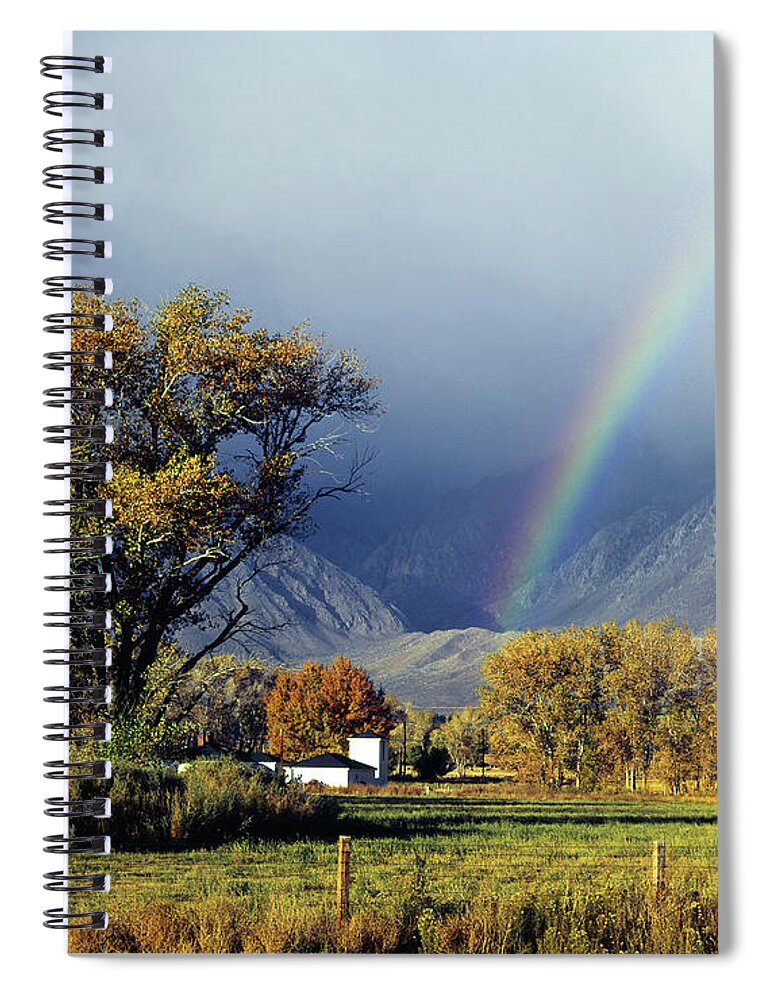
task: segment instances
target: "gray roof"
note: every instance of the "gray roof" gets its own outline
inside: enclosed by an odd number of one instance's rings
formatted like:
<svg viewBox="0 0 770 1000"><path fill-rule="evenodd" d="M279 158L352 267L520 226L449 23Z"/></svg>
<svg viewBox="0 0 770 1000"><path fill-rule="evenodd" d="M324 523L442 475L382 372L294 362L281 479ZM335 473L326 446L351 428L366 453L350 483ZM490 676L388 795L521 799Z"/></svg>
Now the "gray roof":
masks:
<svg viewBox="0 0 770 1000"><path fill-rule="evenodd" d="M299 767L303 766L337 768L342 767L358 769L375 770L373 766L360 762L354 760L344 755L336 753L323 753L297 762L293 766Z"/></svg>
<svg viewBox="0 0 770 1000"><path fill-rule="evenodd" d="M385 738L379 736L375 733L371 731L366 731L362 733L357 733L348 738L355 739L367 738L380 739Z"/></svg>
<svg viewBox="0 0 770 1000"><path fill-rule="evenodd" d="M278 762L280 757L260 751L242 751L222 746L215 742L210 742L202 746L194 746L190 752L192 756L213 759L229 757L243 763L257 763Z"/></svg>

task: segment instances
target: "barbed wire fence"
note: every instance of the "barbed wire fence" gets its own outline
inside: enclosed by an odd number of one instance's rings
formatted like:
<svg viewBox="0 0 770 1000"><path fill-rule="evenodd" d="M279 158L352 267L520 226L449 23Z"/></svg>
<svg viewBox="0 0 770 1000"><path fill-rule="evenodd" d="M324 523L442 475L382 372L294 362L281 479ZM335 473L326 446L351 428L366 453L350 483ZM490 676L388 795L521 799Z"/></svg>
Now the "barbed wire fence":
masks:
<svg viewBox="0 0 770 1000"><path fill-rule="evenodd" d="M168 872L169 884L173 883L173 895L218 893L267 898L274 895L292 897L304 905L335 909L338 929L343 927L357 910L378 905L390 894L421 894L427 897L460 902L482 897L501 899L520 892L555 891L589 891L599 893L609 888L648 892L652 900L665 898L669 887L716 891L718 872L717 846L657 840L610 846L574 841L550 845L527 843L513 845L449 849L420 844L381 846L342 835L336 842L318 843L299 856L267 856L246 848L215 863L210 855L198 864L187 862L179 872ZM148 870L146 858L123 856L114 881L124 897L140 896L147 885L157 877L157 869Z"/></svg>

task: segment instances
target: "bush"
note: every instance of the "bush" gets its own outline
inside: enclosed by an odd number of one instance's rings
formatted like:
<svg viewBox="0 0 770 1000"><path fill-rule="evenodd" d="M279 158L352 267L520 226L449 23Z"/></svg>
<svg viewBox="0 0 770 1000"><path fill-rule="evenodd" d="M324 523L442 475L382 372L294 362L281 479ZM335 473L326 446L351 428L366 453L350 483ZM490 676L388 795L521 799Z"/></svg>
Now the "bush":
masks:
<svg viewBox="0 0 770 1000"><path fill-rule="evenodd" d="M420 778L430 780L446 774L453 768L453 762L447 750L440 747L432 747L427 750L423 750L415 760L414 765Z"/></svg>
<svg viewBox="0 0 770 1000"><path fill-rule="evenodd" d="M127 845L154 846L167 843L171 840L171 819L183 797L185 787L182 780L173 769L147 768L117 762L113 764L113 776L110 791L112 814L106 827L116 847Z"/></svg>
<svg viewBox="0 0 770 1000"><path fill-rule="evenodd" d="M244 836L243 826L251 821L260 826L261 814L265 802L264 787L266 781L263 777L235 761L225 759L218 761L198 761L188 766L183 774L185 795L173 817L172 838L193 845L215 845Z"/></svg>
<svg viewBox="0 0 770 1000"><path fill-rule="evenodd" d="M195 761L181 775L168 768L142 768L120 762L113 762L113 777L109 793L112 801L112 815L105 827L117 849L161 849L173 847L214 846L239 839L284 838L312 833L316 835L333 829L338 809L331 797L314 795L297 783L289 783L265 770L255 770L232 759ZM105 794L94 782L80 782L79 794L83 797ZM82 821L78 825L78 832L93 832L93 828Z"/></svg>

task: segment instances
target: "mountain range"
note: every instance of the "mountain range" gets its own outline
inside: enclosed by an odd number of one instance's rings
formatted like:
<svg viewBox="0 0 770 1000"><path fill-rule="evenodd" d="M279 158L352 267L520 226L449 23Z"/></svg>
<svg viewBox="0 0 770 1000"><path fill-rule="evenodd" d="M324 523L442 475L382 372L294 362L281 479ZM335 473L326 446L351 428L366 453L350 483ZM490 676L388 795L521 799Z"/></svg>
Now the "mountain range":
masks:
<svg viewBox="0 0 770 1000"><path fill-rule="evenodd" d="M614 607L620 617L642 614L650 599L638 608L632 595L626 605L617 603L618 573L644 546L693 508L697 519L704 512L696 505L713 500L713 453L691 463L687 473L672 457L639 442L629 445L612 473L598 479L591 492L585 495L545 569L521 588L512 579L516 574L516 554L526 550L534 514L532 498L540 496L551 469L567 463L568 456L551 456L548 461L438 494L430 505L411 515L402 494L374 496L370 505L336 505L307 544L376 591L387 603L397 606L409 630L429 631L473 627L501 630L544 625L540 613L548 613L548 625L567 624L583 607L566 592L559 597L537 599L562 578L566 589L583 577L580 601L585 601L589 591L596 591L595 610ZM701 620L697 604L705 600L705 618L714 614L705 594L691 599L686 586L675 613ZM678 551L682 538L661 539L661 547L672 541L677 551L671 553L673 574L680 563ZM575 556L569 581L558 574L561 567ZM659 564L647 568L656 578L665 568ZM393 523L387 523L390 510L399 512ZM650 580L651 591L662 581Z"/></svg>
<svg viewBox="0 0 770 1000"><path fill-rule="evenodd" d="M447 504L442 512L411 525L401 525L375 545L346 546L345 568L317 550L315 538L308 544L286 538L274 544L260 566L253 563L241 585L243 595L262 628L248 640L248 651L273 663L295 666L309 658L327 660L342 652L361 664L390 692L403 700L444 712L475 701L484 657L521 629L669 616L689 623L697 632L716 622L715 502L712 490L685 507L672 502L645 504L591 531L557 563L509 594L489 584L501 555L494 533L496 495L485 494L485 502ZM233 603L236 580L228 580L216 591L210 613ZM189 630L180 639L192 648L203 639L200 630ZM244 655L244 646L231 644L231 651Z"/></svg>
<svg viewBox="0 0 770 1000"><path fill-rule="evenodd" d="M662 511L647 507L602 529L555 569L516 591L509 602L518 609L518 618L530 626L558 627L568 623L583 624L606 620L624 621L631 617L646 620L666 616L688 622L697 632L716 622L716 516L714 495L700 500L677 518L671 519Z"/></svg>

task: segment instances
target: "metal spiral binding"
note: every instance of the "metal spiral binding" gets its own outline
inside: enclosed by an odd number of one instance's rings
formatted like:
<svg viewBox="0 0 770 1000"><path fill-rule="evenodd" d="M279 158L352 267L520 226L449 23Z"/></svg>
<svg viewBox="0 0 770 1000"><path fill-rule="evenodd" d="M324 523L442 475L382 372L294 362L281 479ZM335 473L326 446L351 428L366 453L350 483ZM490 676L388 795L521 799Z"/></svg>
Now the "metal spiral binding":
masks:
<svg viewBox="0 0 770 1000"><path fill-rule="evenodd" d="M111 61L108 57L98 56L91 57L68 55L44 56L40 61L42 66L41 75L48 78L61 80L63 71L77 70L101 74L110 71Z"/></svg>
<svg viewBox="0 0 770 1000"><path fill-rule="evenodd" d="M110 104L106 99L108 95L100 92L72 91L48 92L44 97L44 109L45 113L61 118L66 109L109 110Z"/></svg>
<svg viewBox="0 0 770 1000"><path fill-rule="evenodd" d="M44 725L44 740L72 747L109 741L110 723L94 718L94 711L111 702L111 688L98 677L110 668L112 660L106 634L103 647L93 632L111 630L109 602L113 584L108 561L112 550L112 537L78 534L77 525L82 517L111 518L111 502L98 496L98 486L112 479L112 465L107 459L81 460L69 456L45 465L45 479L65 484L67 497L45 501L45 516L69 518L70 534L46 539L44 552L68 561L67 571L45 575L45 591L67 594L69 610L45 612L45 627L68 629L70 646L45 650L44 665L65 672L65 682L44 687L44 702L62 706L66 719ZM113 439L112 426L100 420L99 412L112 406L112 390L79 383L82 372L112 369L112 354L107 349L79 350L67 348L45 353L44 369L69 374L70 382L44 390L44 406L69 410L72 422L44 427L44 441L68 448L73 442L109 445ZM113 179L109 166L63 162L43 169L43 185L63 192L63 200L47 202L43 207L44 221L63 228L63 236L43 242L43 258L70 263L77 258L110 259L112 245L98 233L73 238L69 227L74 223L100 226L112 219L112 208L103 201L69 200L63 190L75 182L105 185ZM44 852L68 857L109 854L109 836L87 833L72 824L84 819L103 820L110 816L110 798L91 792L86 798L46 797L44 814L65 822L64 833L44 837ZM50 153L73 154L85 146L98 151L112 146L112 134L105 129L73 127L69 119L74 108L99 112L111 108L110 94L74 89L49 92L44 97L44 113L63 119L62 127L44 131L43 145ZM106 333L112 329L112 317L105 313L82 310L73 305L44 317L44 333L68 338L77 333ZM112 282L108 277L67 273L47 277L42 285L45 296L71 301L74 293L101 297L112 292ZM59 782L102 781L112 777L109 761L69 759L68 753L63 760L46 761L45 778ZM101 74L111 71L111 61L106 57L62 55L41 58L41 75L59 81L79 73ZM45 873L45 890L71 895L109 891L108 874L75 874L65 870ZM105 910L70 911L66 905L44 910L44 926L59 929L104 929L109 922Z"/></svg>
<svg viewBox="0 0 770 1000"><path fill-rule="evenodd" d="M44 368L49 370L62 371L78 367L105 369L109 370L112 366L112 356L110 351L95 350L93 351L55 351L44 354L45 363ZM44 294L65 294L59 291L56 285L57 291L44 290ZM60 280L48 278L48 283ZM79 291L83 289L75 288L70 290ZM77 278L73 280L87 280Z"/></svg>
<svg viewBox="0 0 770 1000"><path fill-rule="evenodd" d="M59 164L46 167L43 171L43 184L49 188L62 189L65 183L75 181L85 183L104 184L110 182L112 174L109 168L84 164Z"/></svg>
<svg viewBox="0 0 770 1000"><path fill-rule="evenodd" d="M45 241L43 245L45 250L43 257L50 260L63 261L68 257L83 256L89 256L99 259L109 258L111 254L111 248L108 242L100 240L61 238Z"/></svg>
<svg viewBox="0 0 770 1000"><path fill-rule="evenodd" d="M47 150L58 153L63 152L63 145L88 145L100 148L110 144L110 132L99 129L73 128L47 130L44 134L45 141L43 147Z"/></svg>
<svg viewBox="0 0 770 1000"><path fill-rule="evenodd" d="M102 203L82 202L52 202L44 205L44 221L62 225L66 218L80 218L98 221L110 221L109 207Z"/></svg>

